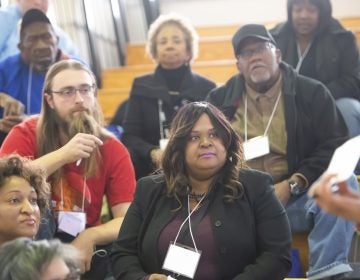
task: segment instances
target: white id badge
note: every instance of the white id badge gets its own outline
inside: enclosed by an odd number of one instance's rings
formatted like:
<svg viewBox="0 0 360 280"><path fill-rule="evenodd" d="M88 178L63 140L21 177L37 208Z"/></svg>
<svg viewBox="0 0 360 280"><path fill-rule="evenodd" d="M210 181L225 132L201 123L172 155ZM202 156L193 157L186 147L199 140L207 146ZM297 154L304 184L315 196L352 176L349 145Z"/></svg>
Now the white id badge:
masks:
<svg viewBox="0 0 360 280"><path fill-rule="evenodd" d="M160 139L159 143L160 149L164 151L169 141L169 139L163 138L165 139Z"/></svg>
<svg viewBox="0 0 360 280"><path fill-rule="evenodd" d="M58 230L65 232L75 237L81 232L85 229L86 221L86 213L82 212L81 212L60 211L58 214Z"/></svg>
<svg viewBox="0 0 360 280"><path fill-rule="evenodd" d="M268 137L266 136L257 136L243 143L243 145L245 160L250 160L264 155L269 154L270 150Z"/></svg>
<svg viewBox="0 0 360 280"><path fill-rule="evenodd" d="M196 252L192 250L178 245L170 244L169 248L166 255L163 266L162 268L167 270L187 277L193 279L200 259L201 253L200 251Z"/></svg>

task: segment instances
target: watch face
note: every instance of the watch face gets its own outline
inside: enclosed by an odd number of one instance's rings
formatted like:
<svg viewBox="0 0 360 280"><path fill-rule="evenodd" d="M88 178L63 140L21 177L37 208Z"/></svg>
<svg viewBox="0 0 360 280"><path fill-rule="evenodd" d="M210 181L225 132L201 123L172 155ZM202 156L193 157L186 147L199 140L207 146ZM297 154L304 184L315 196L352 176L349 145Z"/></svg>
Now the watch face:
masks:
<svg viewBox="0 0 360 280"><path fill-rule="evenodd" d="M290 187L290 190L291 194L296 195L300 194L302 191L299 184L297 183L299 182L289 180L288 182Z"/></svg>

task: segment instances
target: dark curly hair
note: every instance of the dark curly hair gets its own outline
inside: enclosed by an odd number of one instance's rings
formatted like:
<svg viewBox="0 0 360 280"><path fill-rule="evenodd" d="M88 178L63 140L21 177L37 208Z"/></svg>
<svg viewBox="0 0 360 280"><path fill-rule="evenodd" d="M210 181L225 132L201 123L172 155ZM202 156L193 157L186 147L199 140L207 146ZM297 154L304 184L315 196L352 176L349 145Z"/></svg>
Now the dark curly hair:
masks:
<svg viewBox="0 0 360 280"><path fill-rule="evenodd" d="M192 129L202 114L208 115L227 152L227 159L224 165L216 176L216 181L220 183L225 189L225 201L232 202L243 195L243 187L239 180L239 172L241 168L245 167L241 141L238 135L233 129L231 125L222 112L214 106L206 102L193 102L187 104L180 109L172 121L169 141L162 158L162 170L164 174L167 185L167 191L170 196L174 196L179 202L181 208L181 201L179 197L184 195L187 191L187 186L189 186L189 180L187 175L185 159L185 149Z"/></svg>
<svg viewBox="0 0 360 280"><path fill-rule="evenodd" d="M15 176L20 177L24 179L35 189L37 196L38 201L37 203L39 207L42 216L49 207L49 203L50 189L49 185L46 181L46 177L43 171L33 166L34 165L27 164L30 160L27 159L14 154L0 158L0 188L4 186L7 182L10 177Z"/></svg>

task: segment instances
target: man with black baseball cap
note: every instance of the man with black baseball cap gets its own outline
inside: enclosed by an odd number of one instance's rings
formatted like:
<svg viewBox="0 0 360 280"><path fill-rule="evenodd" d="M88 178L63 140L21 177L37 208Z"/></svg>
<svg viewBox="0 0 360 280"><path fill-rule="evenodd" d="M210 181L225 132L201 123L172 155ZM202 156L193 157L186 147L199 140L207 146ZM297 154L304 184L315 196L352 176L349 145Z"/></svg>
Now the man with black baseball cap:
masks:
<svg viewBox="0 0 360 280"><path fill-rule="evenodd" d="M12 127L23 120L26 115L36 114L40 112L41 104L42 89L45 75L49 67L57 61L70 58L58 48L58 39L50 22L46 15L40 10L36 9L30 9L24 14L20 31L20 41L18 45L20 53L3 60L0 64L0 108L1 106L0 115L0 143Z"/></svg>
<svg viewBox="0 0 360 280"><path fill-rule="evenodd" d="M241 47L241 43L243 43L244 39L251 38L256 38L260 40L269 42L273 44L274 46L276 45L275 41L272 36L263 25L253 24L248 24L242 28L238 29L236 33L234 35L232 39L232 43L234 50L235 56L237 56Z"/></svg>
<svg viewBox="0 0 360 280"><path fill-rule="evenodd" d="M354 230L353 225L344 219L326 214L317 207L314 201L309 200L306 194L307 189L323 172L327 167L334 150L348 138L346 126L329 92L323 84L300 75L290 66L281 61L281 54L273 38L263 25L249 24L240 28L231 39L239 73L228 80L226 84L210 92L207 100L222 109L243 140L244 154L249 167L271 173L275 183L274 190L286 209L293 232L310 232L309 238L310 261L307 276L311 279L324 279L348 272L352 269L347 263L347 257ZM352 178L351 185L355 188L357 183Z"/></svg>

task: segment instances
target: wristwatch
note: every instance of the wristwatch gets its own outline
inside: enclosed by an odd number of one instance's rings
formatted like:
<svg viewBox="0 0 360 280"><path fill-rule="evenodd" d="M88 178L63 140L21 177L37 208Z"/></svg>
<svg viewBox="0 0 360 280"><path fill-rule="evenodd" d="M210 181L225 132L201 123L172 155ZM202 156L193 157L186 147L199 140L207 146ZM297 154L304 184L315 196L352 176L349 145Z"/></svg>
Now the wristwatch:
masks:
<svg viewBox="0 0 360 280"><path fill-rule="evenodd" d="M306 191L306 189L305 189L296 181L292 180L288 180L289 187L291 195L298 195Z"/></svg>

